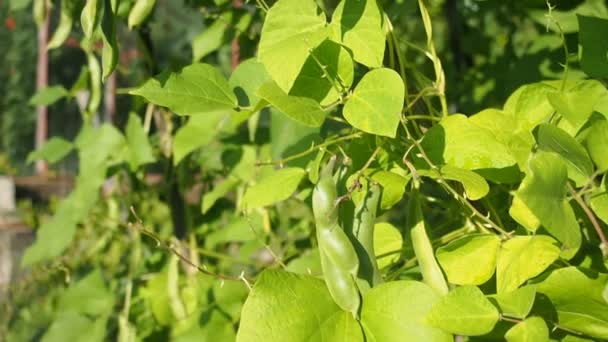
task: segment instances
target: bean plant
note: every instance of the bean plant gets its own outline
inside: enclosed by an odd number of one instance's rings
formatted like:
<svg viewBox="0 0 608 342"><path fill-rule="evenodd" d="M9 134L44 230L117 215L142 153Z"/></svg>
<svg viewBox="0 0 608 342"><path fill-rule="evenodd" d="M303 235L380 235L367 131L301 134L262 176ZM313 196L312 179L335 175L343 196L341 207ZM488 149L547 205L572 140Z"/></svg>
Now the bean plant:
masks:
<svg viewBox="0 0 608 342"><path fill-rule="evenodd" d="M608 19L589 13L577 16L579 54L569 51L563 24L550 3L543 19L563 49L561 78L528 83L516 89L502 105L471 113L457 113L448 99L444 68L437 50L433 19L426 0L416 4L426 39L412 49L425 62L424 74L414 64L396 24L383 8L384 0L340 0L332 6L312 0L286 0L246 2L243 13L217 12L207 33L222 25L234 25L233 36L241 38L258 23L259 37L254 55L229 72L217 64L199 62L213 50L214 37L202 36L192 64L159 72L118 92L135 103L123 131L107 123L95 126L93 118L100 105L101 85L117 66L116 24L123 20L133 29L146 24L156 4L154 0L136 0L129 9L117 0L62 0L60 23L48 47L60 47L79 18L88 65L89 102L82 114L84 125L75 141L53 138L30 158L56 161L75 150L80 162L74 190L38 230L36 242L24 253L23 266L48 267L46 279L80 270L65 291L55 293L38 331L44 341L77 339L134 341L141 339L268 341L608 341L608 88ZM16 341L19 325L35 325L27 305L9 326ZM203 184L197 199L176 209L174 203L197 184ZM145 172L162 165L166 184L149 185ZM100 203L99 189L107 186L110 175L114 185ZM86 265L101 252L106 258ZM97 40L103 41L101 50L93 48ZM153 117L157 131L149 130Z"/></svg>

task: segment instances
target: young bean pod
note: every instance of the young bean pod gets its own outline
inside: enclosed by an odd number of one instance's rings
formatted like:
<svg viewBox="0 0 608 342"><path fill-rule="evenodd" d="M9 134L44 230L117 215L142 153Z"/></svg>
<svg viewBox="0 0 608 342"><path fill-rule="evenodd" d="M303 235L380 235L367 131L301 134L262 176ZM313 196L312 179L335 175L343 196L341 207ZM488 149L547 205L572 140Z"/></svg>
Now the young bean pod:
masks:
<svg viewBox="0 0 608 342"><path fill-rule="evenodd" d="M94 32L99 24L100 16L102 9L102 4L103 4L101 0L87 0L81 12L81 26L86 37L92 41Z"/></svg>
<svg viewBox="0 0 608 342"><path fill-rule="evenodd" d="M325 280L329 291L335 303L344 310L352 313L355 318L358 316L358 312L361 301L359 292L354 278L351 272L345 271L331 261L332 260L321 250L321 264Z"/></svg>
<svg viewBox="0 0 608 342"><path fill-rule="evenodd" d="M361 301L355 278L359 267L359 261L355 250L350 240L339 224L336 203L337 196L336 183L332 175L336 157L332 157L328 163L321 171L318 182L313 191L313 210L321 259L321 264L326 284L332 298L337 305L344 310L352 313L354 317L358 317L358 312Z"/></svg>
<svg viewBox="0 0 608 342"><path fill-rule="evenodd" d="M336 161L335 157L332 157L327 164L320 172L319 179L314 189L312 196L312 204L315 221L317 228L322 227L329 227L338 220L338 211L334 208L337 195L336 185L332 176L332 172Z"/></svg>
<svg viewBox="0 0 608 342"><path fill-rule="evenodd" d="M407 223L407 227L410 231L410 235L414 251L425 283L442 295L447 294L449 290L445 279L441 269L438 264L435 258L431 242L426 232L425 223L420 204L418 190L414 189L408 202Z"/></svg>
<svg viewBox="0 0 608 342"><path fill-rule="evenodd" d="M375 183L369 184L363 200L359 204L355 209L352 230L355 240L355 248L358 255L360 266L358 274L358 281L359 287L362 292L382 282L382 279L378 267L373 244L373 231L378 207L380 201L381 189L379 185Z"/></svg>
<svg viewBox="0 0 608 342"><path fill-rule="evenodd" d="M136 1L131 10L128 17L128 27L131 29L143 23L151 13L153 11L156 1L157 0L136 0Z"/></svg>
<svg viewBox="0 0 608 342"><path fill-rule="evenodd" d="M356 252L350 240L342 228L338 224L333 224L331 227L318 229L318 233L317 234L320 247L336 266L351 273L356 274L359 266L359 260Z"/></svg>

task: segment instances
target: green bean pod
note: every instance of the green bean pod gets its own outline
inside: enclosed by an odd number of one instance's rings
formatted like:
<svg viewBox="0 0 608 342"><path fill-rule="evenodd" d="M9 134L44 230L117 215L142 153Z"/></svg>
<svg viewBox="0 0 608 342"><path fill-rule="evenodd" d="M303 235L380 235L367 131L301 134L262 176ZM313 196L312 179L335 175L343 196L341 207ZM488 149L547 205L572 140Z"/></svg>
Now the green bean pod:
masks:
<svg viewBox="0 0 608 342"><path fill-rule="evenodd" d="M87 52L87 58L90 75L90 95L87 107L86 115L86 119L89 120L93 117L99 108L101 101L102 94L101 85L101 68L98 60L93 52Z"/></svg>
<svg viewBox="0 0 608 342"><path fill-rule="evenodd" d="M82 10L80 19L81 21L81 26L86 37L90 40L92 40L94 32L98 25L100 20L100 16L102 9L102 4L103 4L101 0L87 0Z"/></svg>
<svg viewBox="0 0 608 342"><path fill-rule="evenodd" d="M357 318L361 300L355 279L351 273L342 269L332 262L330 258L321 250L321 264L326 284L333 300L340 308L353 314L353 317Z"/></svg>
<svg viewBox="0 0 608 342"><path fill-rule="evenodd" d="M317 233L320 249L324 251L326 254L336 266L353 274L357 274L359 266L359 260L356 252L350 240L342 228L339 225L335 224L328 228L318 229Z"/></svg>
<svg viewBox="0 0 608 342"><path fill-rule="evenodd" d="M358 255L360 266L357 278L359 286L362 292L382 282L374 250L373 237L374 226L378 207L380 201L381 189L379 185L375 183L370 183L364 198L355 209L352 230L355 241L355 248Z"/></svg>
<svg viewBox="0 0 608 342"><path fill-rule="evenodd" d="M322 227L329 227L338 220L338 212L335 208L335 204L337 197L336 185L334 180L332 174L336 159L333 156L323 168L320 173L318 182L313 191L312 200L313 211L317 228Z"/></svg>
<svg viewBox="0 0 608 342"><path fill-rule="evenodd" d="M413 247L422 275L424 282L440 294L443 295L447 294L449 290L445 279L441 269L436 260L430 240L426 232L424 219L422 213L419 197L418 190L414 189L408 202L407 228L410 230L410 235Z"/></svg>
<svg viewBox="0 0 608 342"><path fill-rule="evenodd" d="M70 0L65 0L61 2L61 9L60 20L58 25L52 37L49 41L47 45L47 49L53 49L61 46L68 37L72 30L74 13L77 4L76 1Z"/></svg>
<svg viewBox="0 0 608 342"><path fill-rule="evenodd" d="M138 26L145 21L154 8L156 0L136 0L136 1L131 10L128 17L128 26L131 30L134 27Z"/></svg>
<svg viewBox="0 0 608 342"><path fill-rule="evenodd" d="M314 214L322 268L326 284L333 300L341 308L352 313L356 319L361 301L355 278L358 272L359 262L356 252L349 238L339 224L336 203L337 196L336 183L332 174L336 157L332 157L326 166L321 170L318 182L314 189L312 197L313 201L313 214Z"/></svg>

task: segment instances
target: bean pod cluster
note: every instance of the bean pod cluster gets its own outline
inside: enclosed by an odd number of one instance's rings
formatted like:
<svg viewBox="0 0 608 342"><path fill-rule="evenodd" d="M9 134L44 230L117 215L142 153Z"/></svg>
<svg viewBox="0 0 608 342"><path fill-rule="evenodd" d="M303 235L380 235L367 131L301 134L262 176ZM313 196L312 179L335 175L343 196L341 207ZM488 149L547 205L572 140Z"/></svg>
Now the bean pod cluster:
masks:
<svg viewBox="0 0 608 342"><path fill-rule="evenodd" d="M312 201L322 268L326 284L333 299L338 306L344 310L352 313L354 317L358 317L358 313L361 302L361 292L364 292L381 281L373 249L373 227L380 195L380 189L378 185L371 185L362 203L355 208L352 224L352 231L346 231L340 224L337 202L337 185L332 173L337 159L333 156L321 171L318 182L314 189Z"/></svg>

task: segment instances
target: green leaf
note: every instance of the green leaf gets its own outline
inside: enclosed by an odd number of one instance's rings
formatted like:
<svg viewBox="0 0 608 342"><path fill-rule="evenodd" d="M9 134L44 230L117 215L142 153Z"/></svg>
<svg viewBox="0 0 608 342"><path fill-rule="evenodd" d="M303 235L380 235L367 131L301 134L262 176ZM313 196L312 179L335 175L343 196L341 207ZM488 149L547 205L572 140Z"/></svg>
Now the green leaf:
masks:
<svg viewBox="0 0 608 342"><path fill-rule="evenodd" d="M83 127L76 138L75 144L79 152L79 158L81 174L86 175L86 172L91 171L95 175L97 170L100 166L104 167L109 164L117 164L123 162L125 153L117 153L124 151L126 146L124 136L113 125L106 123L99 128L95 128L88 126Z"/></svg>
<svg viewBox="0 0 608 342"><path fill-rule="evenodd" d="M600 82L595 80L581 80L576 85L564 92L557 91L547 94L548 100L559 114L561 114L568 123L571 129L567 131L573 135L577 133L591 115L600 99L608 95L608 91L604 85Z"/></svg>
<svg viewBox="0 0 608 342"><path fill-rule="evenodd" d="M289 261L287 265L286 270L291 272L309 275L322 274L322 270L319 250L316 248L308 252L302 253L297 257Z"/></svg>
<svg viewBox="0 0 608 342"><path fill-rule="evenodd" d="M41 342L61 342L66 341L101 342L105 340L105 325L107 322L107 318L100 318L95 321L84 315L79 314L75 312L67 312L57 316L49 328L41 338Z"/></svg>
<svg viewBox="0 0 608 342"><path fill-rule="evenodd" d="M371 179L381 185L382 189L380 208L385 210L389 209L401 201L405 192L405 188L409 180L409 179L390 171L378 170L371 173Z"/></svg>
<svg viewBox="0 0 608 342"><path fill-rule="evenodd" d="M500 238L495 235L476 234L465 236L437 249L436 256L439 263L446 274L449 282L453 284L462 285L479 285L488 281L494 273L496 265L496 257L500 244ZM472 269L471 265L476 265Z"/></svg>
<svg viewBox="0 0 608 342"><path fill-rule="evenodd" d="M304 64L294 84L289 93L289 95L305 97L311 98L323 105L328 105L338 100L342 92L349 90L354 78L354 64L349 52L342 45L330 40L326 40L309 53L310 55Z"/></svg>
<svg viewBox="0 0 608 342"><path fill-rule="evenodd" d="M592 195L589 202L591 207L595 213L604 223L608 224L608 192L604 191L605 192L600 192Z"/></svg>
<svg viewBox="0 0 608 342"><path fill-rule="evenodd" d="M171 341L178 342L220 341L233 341L237 338L233 327L233 323L221 310L213 308L202 312L199 319L204 320L205 324L197 324L188 331L176 336L172 336Z"/></svg>
<svg viewBox="0 0 608 342"><path fill-rule="evenodd" d="M568 267L555 270L538 286L538 292L545 294L551 301L557 312L559 326L600 339L608 339L608 300L605 296L604 292L608 282L608 274L581 269L574 267Z"/></svg>
<svg viewBox="0 0 608 342"><path fill-rule="evenodd" d="M531 317L513 326L505 335L506 342L549 342L549 331L545 322L541 317Z"/></svg>
<svg viewBox="0 0 608 342"><path fill-rule="evenodd" d="M394 138L399 124L404 98L404 84L399 74L393 70L385 68L379 68L368 72L363 77L348 100L343 109L343 114L346 120L355 127L365 132Z"/></svg>
<svg viewBox="0 0 608 342"><path fill-rule="evenodd" d="M22 260L22 265L27 266L59 256L71 243L75 233L77 224L86 218L90 211L97 201L100 187L104 183L107 168L112 165L123 162L125 143L124 138L117 129L107 123L96 129L89 126L84 126L75 142L79 151L80 167L80 174L76 181L75 187L68 197L60 202L54 215L51 219L43 223L38 229L36 242L27 249Z"/></svg>
<svg viewBox="0 0 608 342"><path fill-rule="evenodd" d="M31 163L36 160L45 160L52 164L53 164L61 160L68 154L72 151L74 147L72 143L62 138L56 137L52 137L42 146L38 149L29 153L27 159L27 164Z"/></svg>
<svg viewBox="0 0 608 342"><path fill-rule="evenodd" d="M499 295L505 293L511 292L515 290L529 279L535 277L541 273L559 257L560 253L560 249L554 239L548 236L540 235L532 236L516 236L508 240L502 244L498 252L496 276L497 283L496 288Z"/></svg>
<svg viewBox="0 0 608 342"><path fill-rule="evenodd" d="M142 96L151 103L161 106L167 107L179 115L189 115L232 110L237 106L237 99L230 89L229 84L221 73L211 65L205 64L192 64L176 72L165 72L147 81L139 87L130 90L129 94Z"/></svg>
<svg viewBox="0 0 608 342"><path fill-rule="evenodd" d="M275 110L271 110L270 115L270 122L271 156L275 161L306 150L322 141L319 128L306 126L297 122L289 117ZM313 157L311 154L302 158L290 161L287 165L292 166L304 167L307 161Z"/></svg>
<svg viewBox="0 0 608 342"><path fill-rule="evenodd" d="M218 16L216 20L211 24L203 29L204 30L194 37L192 42L193 62L201 61L200 60L209 54L217 50L230 39L227 32L232 25L233 12L227 11Z"/></svg>
<svg viewBox="0 0 608 342"><path fill-rule="evenodd" d="M498 321L499 317L499 312L484 295L479 288L472 286L464 286L453 289L436 304L432 308L427 318L430 324L438 327L447 332L460 335L474 336L487 334L492 330Z"/></svg>
<svg viewBox="0 0 608 342"><path fill-rule="evenodd" d="M312 99L308 98L287 95L274 81L270 81L261 86L258 91L257 95L267 101L277 109L294 120L304 125L314 127L319 127L324 122L326 114L320 106L319 103Z"/></svg>
<svg viewBox="0 0 608 342"><path fill-rule="evenodd" d="M608 119L600 115L593 115L589 122L588 127L586 130L583 142L591 158L597 167L598 171L608 171L608 153L605 152L608 150Z"/></svg>
<svg viewBox="0 0 608 342"><path fill-rule="evenodd" d="M513 113L503 111L495 109L487 109L469 117L470 123L487 130L492 133L496 141L506 146L511 155L516 159L519 168L514 166L503 169L489 169L479 170L479 174L489 180L500 183L519 183L521 178L519 169L524 169L526 168L529 155L535 142L532 133L527 129L519 128Z"/></svg>
<svg viewBox="0 0 608 342"><path fill-rule="evenodd" d="M63 86L57 85L59 86L51 86L44 88L40 90L30 99L29 104L33 105L42 106L47 106L52 104L56 102L62 98L68 96L68 92Z"/></svg>
<svg viewBox="0 0 608 342"><path fill-rule="evenodd" d="M223 119L226 117L225 113L215 112L191 117L189 121L176 132L173 144L174 165L176 165L185 157L197 148L208 145L216 136Z"/></svg>
<svg viewBox="0 0 608 342"><path fill-rule="evenodd" d="M254 107L260 102L260 98L257 95L257 91L262 85L270 80L270 77L266 71L264 65L254 59L248 59L239 64L230 77L229 82L230 87L238 99L239 106L246 107Z"/></svg>
<svg viewBox="0 0 608 342"><path fill-rule="evenodd" d="M215 184L211 191L207 192L202 196L201 205L201 213L206 214L220 198L222 198L229 192L241 184L241 180L236 177L230 175L218 184Z"/></svg>
<svg viewBox="0 0 608 342"><path fill-rule="evenodd" d="M390 223L382 222L374 225L373 241L374 251L376 256L379 269L384 268L398 261L403 247L403 238L400 231Z"/></svg>
<svg viewBox="0 0 608 342"><path fill-rule="evenodd" d="M568 173L569 178L575 181L578 186L582 186L593 173L593 165L584 147L571 136L561 129L553 125L547 124L541 124L534 130L534 134L539 150L556 153L562 157L567 163Z"/></svg>
<svg viewBox="0 0 608 342"><path fill-rule="evenodd" d="M99 270L95 270L88 274L77 282L70 285L70 287L63 293L59 299L57 310L59 312L73 311L82 314L86 314L95 316L100 315L106 315L111 313L114 305L114 296L107 288Z"/></svg>
<svg viewBox="0 0 608 342"><path fill-rule="evenodd" d="M258 236L264 236L265 234L263 226L264 224L262 215L257 212L253 212L245 217L234 217L221 227L223 229L217 229L207 234L205 241L205 246L209 248L214 248L218 245L226 243L243 242L252 241L257 242L256 240ZM258 248L264 246L258 244Z"/></svg>
<svg viewBox="0 0 608 342"><path fill-rule="evenodd" d="M578 15L579 31L579 44L582 49L582 54L580 62L583 71L592 77L601 78L608 77L608 42L605 38L608 33L608 19Z"/></svg>
<svg viewBox="0 0 608 342"><path fill-rule="evenodd" d="M452 336L428 324L425 319L432 306L441 298L435 291L423 283L411 281L395 281L382 284L369 290L363 298L363 304L361 312L361 323L364 328L366 341L373 342L383 342L402 341L406 338L412 341L444 342L453 341Z"/></svg>
<svg viewBox="0 0 608 342"><path fill-rule="evenodd" d="M431 160L437 165L447 164L464 170L489 169L493 168L498 169L514 165L516 161L505 144L501 143L489 130L473 124L465 115L455 114L444 118L439 124L432 127L425 135L422 146Z"/></svg>
<svg viewBox="0 0 608 342"><path fill-rule="evenodd" d="M161 273L155 273L150 276L146 282L145 286L141 286L141 296L145 301L146 307L152 314L156 322L162 326L170 324L173 319L173 315L170 306L170 301L167 289L168 289L167 275L166 268L165 271Z"/></svg>
<svg viewBox="0 0 608 342"><path fill-rule="evenodd" d="M15 12L21 10L22 10L28 7L32 1L33 0L10 0L9 2L8 0L9 6L9 8L11 12Z"/></svg>
<svg viewBox="0 0 608 342"><path fill-rule="evenodd" d="M128 160L131 170L135 171L142 165L154 162L155 158L146 133L143 128L141 120L137 114L131 113L129 117L125 131L126 139L130 156Z"/></svg>
<svg viewBox="0 0 608 342"><path fill-rule="evenodd" d="M254 185L247 189L243 199L244 203L247 208L256 208L271 205L277 202L283 201L290 197L295 191L300 182L306 173L306 171L300 168L292 168L288 167L274 171L273 173L267 175Z"/></svg>
<svg viewBox="0 0 608 342"><path fill-rule="evenodd" d="M278 0L266 14L258 48L258 57L279 88L288 94L309 56L309 51L315 48L328 37L325 14L320 10L314 1L290 0Z"/></svg>
<svg viewBox="0 0 608 342"><path fill-rule="evenodd" d="M243 307L239 329L237 333L237 342L276 341L304 342L313 341L343 341L356 342L363 341L363 335L360 326L351 314L340 309L333 301L323 281L309 276L298 275L287 272L267 269L260 274ZM260 324L260 322L268 322L271 324Z"/></svg>
<svg viewBox="0 0 608 342"><path fill-rule="evenodd" d="M550 233L562 243L563 257L570 258L575 254L581 244L581 232L572 208L566 197L567 169L564 161L556 154L544 152L536 152L530 160L528 172L514 196L513 203L509 211L510 215L519 223L527 229L533 232L537 230L541 224Z"/></svg>
<svg viewBox="0 0 608 342"><path fill-rule="evenodd" d="M502 314L511 317L523 319L530 313L536 296L536 287L533 285L527 285L510 292L504 292L493 296L489 299L496 301L496 304L499 308Z"/></svg>
<svg viewBox="0 0 608 342"><path fill-rule="evenodd" d="M489 186L485 179L476 173L472 171L451 166L452 165L446 165L441 168L441 172L444 178L462 183L467 197L472 200L478 200L486 196L489 191Z"/></svg>
<svg viewBox="0 0 608 342"><path fill-rule="evenodd" d="M370 68L374 68L381 67L383 63L385 46L386 34L383 26L384 24L383 12L375 0L344 0L339 3L334 12L331 25L334 37L351 50L356 61Z"/></svg>
<svg viewBox="0 0 608 342"><path fill-rule="evenodd" d="M548 100L547 95L556 91L556 88L544 83L533 83L518 88L507 100L503 108L504 111L513 115L519 129L524 130L530 130L551 116L554 111L554 109Z"/></svg>

